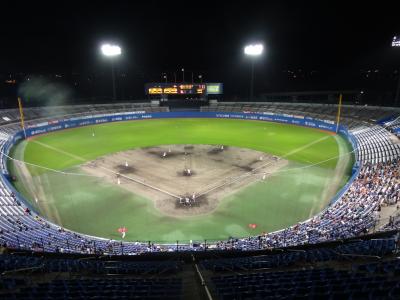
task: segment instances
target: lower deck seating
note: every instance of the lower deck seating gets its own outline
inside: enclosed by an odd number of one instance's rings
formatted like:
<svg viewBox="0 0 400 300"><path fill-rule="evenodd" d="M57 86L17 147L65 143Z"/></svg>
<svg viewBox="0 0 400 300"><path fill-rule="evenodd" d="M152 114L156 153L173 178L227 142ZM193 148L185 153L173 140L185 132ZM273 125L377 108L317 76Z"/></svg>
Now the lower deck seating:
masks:
<svg viewBox="0 0 400 300"><path fill-rule="evenodd" d="M257 273L242 275L220 276L211 277L218 299L400 299L400 278L398 274L390 276L377 273L371 274L360 271L337 270L330 268L307 270L280 272Z"/></svg>
<svg viewBox="0 0 400 300"><path fill-rule="evenodd" d="M92 274L152 274L165 273L172 274L181 270L182 263L178 261L129 261L107 260L66 259L46 258L35 256L0 255L0 272L9 271L27 268L39 268L44 272L89 272Z"/></svg>
<svg viewBox="0 0 400 300"><path fill-rule="evenodd" d="M333 247L320 247L315 249L305 250L286 250L282 253L273 255L261 255L246 257L236 258L216 259L206 260L202 262L202 266L207 269L211 270L215 272L219 271L234 270L250 270L268 268L272 268L292 266L297 263L302 263L306 262L311 263L321 262L335 260L348 260L349 257L360 255L379 256L379 257L393 253L397 249L394 237L382 239L374 239L363 241L348 242L346 244Z"/></svg>
<svg viewBox="0 0 400 300"><path fill-rule="evenodd" d="M0 295L8 299L100 299L180 299L182 294L182 280L177 278L159 279L132 279L120 278L108 279L85 279L63 280L55 280L29 287L22 288L19 292Z"/></svg>

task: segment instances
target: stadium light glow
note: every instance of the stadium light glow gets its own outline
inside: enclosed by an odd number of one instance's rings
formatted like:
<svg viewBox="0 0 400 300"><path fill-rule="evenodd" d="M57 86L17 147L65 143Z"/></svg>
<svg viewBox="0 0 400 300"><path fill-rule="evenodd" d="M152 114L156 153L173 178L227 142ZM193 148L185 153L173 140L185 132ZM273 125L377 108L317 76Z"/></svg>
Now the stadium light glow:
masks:
<svg viewBox="0 0 400 300"><path fill-rule="evenodd" d="M259 43L255 44L250 44L245 46L244 49L244 54L251 57L251 74L250 89L250 93L249 98L251 101L254 97L254 80L255 74L254 76L255 71L254 70L255 58L259 56L263 53L264 48L263 44Z"/></svg>
<svg viewBox="0 0 400 300"><path fill-rule="evenodd" d="M244 51L245 54L251 56L258 56L262 54L264 49L264 48L262 44L253 44L245 46Z"/></svg>
<svg viewBox="0 0 400 300"><path fill-rule="evenodd" d="M108 56L117 56L121 54L121 49L118 45L104 44L101 46L101 50L103 54L103 55Z"/></svg>
<svg viewBox="0 0 400 300"><path fill-rule="evenodd" d="M392 47L400 47L400 36L394 36L392 40Z"/></svg>
<svg viewBox="0 0 400 300"><path fill-rule="evenodd" d="M116 93L114 65L114 61L113 57L115 57L121 55L121 47L117 45L110 44L106 43L108 44L103 44L101 47L101 51L104 56L109 57L110 57L111 65L112 76L113 96L114 101L116 98Z"/></svg>

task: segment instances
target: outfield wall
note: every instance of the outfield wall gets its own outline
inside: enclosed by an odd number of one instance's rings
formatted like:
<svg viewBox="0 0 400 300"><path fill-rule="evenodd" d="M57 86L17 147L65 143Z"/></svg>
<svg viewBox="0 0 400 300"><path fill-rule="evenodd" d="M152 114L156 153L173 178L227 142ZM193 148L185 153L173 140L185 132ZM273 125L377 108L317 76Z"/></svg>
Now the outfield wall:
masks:
<svg viewBox="0 0 400 300"><path fill-rule="evenodd" d="M336 125L334 122L327 120L318 120L298 115L280 115L268 112L262 113L238 113L204 112L166 112L146 113L142 111L137 112L132 112L109 114L91 115L84 117L69 118L44 122L26 128L26 137L31 137L36 135L64 129L90 125L94 125L103 123L125 121L167 118L214 118L235 119L252 120L276 122L308 127L335 132L336 132ZM343 126L339 126L339 131L342 133L347 133L347 129Z"/></svg>
<svg viewBox="0 0 400 300"><path fill-rule="evenodd" d="M353 135L348 131L346 127L341 125L337 127L334 122L327 120L318 120L308 117L297 115L281 115L268 112L261 113L245 112L241 113L213 112L163 112L147 113L143 111L136 112L129 112L109 114L90 115L83 117L66 118L61 120L55 120L43 122L30 126L23 131L18 132L8 139L3 148L2 159L4 170L8 170L6 164L8 155L11 148L15 143L22 139L61 130L105 123L125 121L142 120L166 118L208 118L237 119L274 122L308 127L316 129L334 132L338 129L338 133L348 140L351 144L357 156L357 142ZM331 200L331 204L338 200L347 190L358 175L360 167L356 160L352 170L352 177L342 189ZM17 197L22 202L34 212L37 213L30 203L23 198L15 189L10 182L9 173L1 174L3 181Z"/></svg>

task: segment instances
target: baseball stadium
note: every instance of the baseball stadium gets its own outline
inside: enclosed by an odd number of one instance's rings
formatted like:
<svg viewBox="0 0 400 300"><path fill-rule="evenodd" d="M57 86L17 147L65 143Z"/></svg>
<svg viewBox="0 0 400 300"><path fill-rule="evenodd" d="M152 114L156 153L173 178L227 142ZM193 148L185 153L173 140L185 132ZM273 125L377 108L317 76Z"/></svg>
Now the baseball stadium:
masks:
<svg viewBox="0 0 400 300"><path fill-rule="evenodd" d="M312 217L328 205L330 201L351 176L353 158L351 144L344 138L331 132L263 121L220 119L200 118L169 118L168 113L163 113L167 118L161 119L104 123L31 137L12 148L10 166L11 172L17 179L15 186L41 215L61 226L81 233L112 239L120 238L117 229L123 226L128 230L125 239L136 241L154 241L166 243L227 239L231 237L242 237L275 231Z"/></svg>
<svg viewBox="0 0 400 300"><path fill-rule="evenodd" d="M398 158L400 151L398 136L399 117L393 116L393 109L342 105L340 93L337 105L275 103L223 102L199 100L199 110L178 110L164 106L154 99L149 103L127 103L40 108L21 108L2 112L18 122L2 125L2 242L15 251L53 252L67 254L121 256L132 255L146 260L150 254L163 254L166 260L172 259L168 254L181 253L183 260L188 253L205 255L200 265L207 271L241 268L248 263L268 266L272 263L263 251L271 251L271 258L284 257L298 261L291 253L324 253L324 249L304 250L304 245L320 245L327 248L326 243L334 243L332 253L353 251L356 256L361 246L365 253L384 255L395 250L392 215L398 195ZM144 270L168 270L182 267L182 262L150 262ZM145 262L124 262L112 272L139 272L136 268ZM249 252L250 257L213 259L213 253L224 256L232 251ZM233 295L214 281L215 293ZM53 264L52 259L46 258L44 264ZM371 117L381 120L372 123Z"/></svg>
<svg viewBox="0 0 400 300"><path fill-rule="evenodd" d="M128 250L131 245L153 243L165 248L177 246L190 247L194 244L214 248L221 241L233 239L245 240L249 237L266 237L285 232L297 224L306 224L320 218L343 198L359 175L362 157L376 164L396 156L399 150L393 135L387 132L388 158L361 152L362 141L357 139L357 131L348 130L346 126L335 122L340 119L341 106L329 108L336 111L336 116L326 113L326 120L314 118L305 113L299 114L300 105L290 114L286 107L283 114L272 104L213 103L196 111L169 111L168 107L155 106L156 100L151 104L141 103L137 104L95 105L90 107L91 113L73 113L45 121L24 121L34 109L20 107L19 116L21 123L13 125L14 130L3 143L4 186L9 189L8 193L28 207L29 218L41 218L49 222L50 228L67 230L90 238L99 237L98 246L110 241L125 241ZM52 108L54 113L87 109L79 106ZM357 228L361 232L371 226L373 220L365 219ZM43 249L52 251L61 246L56 243L43 244ZM73 238L67 240L70 247L77 247ZM377 111L386 118L390 111ZM325 106L317 106L323 113ZM344 118L344 122L353 122Z"/></svg>
<svg viewBox="0 0 400 300"><path fill-rule="evenodd" d="M171 3L115 1L111 3L61 3L53 5L8 3L0 27L4 41L0 50L0 299L23 300L95 300L137 299L244 300L254 299L299 300L373 300L400 299L400 73L398 66L399 35L394 35L398 11L388 3L384 5L363 3L366 13L353 3L266 3Z"/></svg>

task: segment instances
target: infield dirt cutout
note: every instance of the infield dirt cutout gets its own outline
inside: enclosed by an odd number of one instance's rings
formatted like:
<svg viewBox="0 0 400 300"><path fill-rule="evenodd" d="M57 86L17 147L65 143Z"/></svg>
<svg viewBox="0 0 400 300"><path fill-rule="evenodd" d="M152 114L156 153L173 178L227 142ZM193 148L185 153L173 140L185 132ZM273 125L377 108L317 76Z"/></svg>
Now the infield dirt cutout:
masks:
<svg viewBox="0 0 400 300"><path fill-rule="evenodd" d="M222 199L229 195L238 191L243 188L261 180L267 180L269 176L281 168L287 165L288 161L266 153L249 149L218 145L161 145L161 146L142 148L107 155L81 165L82 169L89 174L102 177L106 182L115 184L133 193L152 200L156 209L164 214L175 217L193 216L211 213L215 210Z"/></svg>

